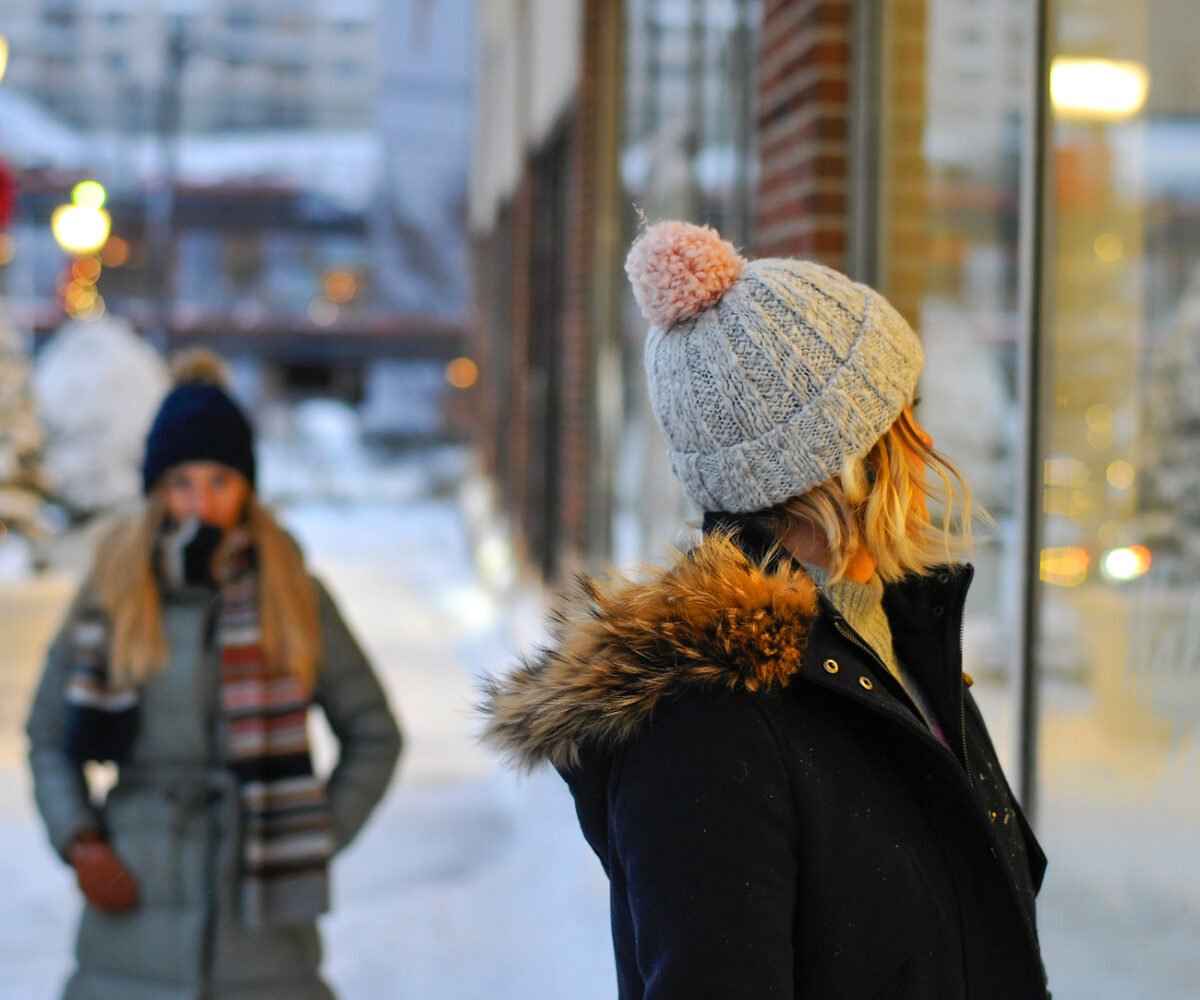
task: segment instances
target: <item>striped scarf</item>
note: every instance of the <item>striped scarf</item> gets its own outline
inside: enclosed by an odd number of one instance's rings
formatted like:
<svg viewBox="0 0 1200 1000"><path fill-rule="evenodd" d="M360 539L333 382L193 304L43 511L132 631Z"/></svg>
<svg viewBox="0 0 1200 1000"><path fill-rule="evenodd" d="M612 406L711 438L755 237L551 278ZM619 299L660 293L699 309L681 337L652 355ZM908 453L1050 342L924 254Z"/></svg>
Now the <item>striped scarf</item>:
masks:
<svg viewBox="0 0 1200 1000"><path fill-rule="evenodd" d="M294 675L270 670L261 643L256 552L248 535L233 539L222 562L214 634L220 672L220 700L225 728L225 762L237 779L240 792L240 902L242 923L251 927L309 921L329 909L328 864L335 846L324 785L314 772L306 731L310 694ZM67 684L68 750L76 759L121 760L127 757L135 736L138 705L137 692L109 690L107 666L108 630L104 620L85 614L76 625L74 666Z"/></svg>

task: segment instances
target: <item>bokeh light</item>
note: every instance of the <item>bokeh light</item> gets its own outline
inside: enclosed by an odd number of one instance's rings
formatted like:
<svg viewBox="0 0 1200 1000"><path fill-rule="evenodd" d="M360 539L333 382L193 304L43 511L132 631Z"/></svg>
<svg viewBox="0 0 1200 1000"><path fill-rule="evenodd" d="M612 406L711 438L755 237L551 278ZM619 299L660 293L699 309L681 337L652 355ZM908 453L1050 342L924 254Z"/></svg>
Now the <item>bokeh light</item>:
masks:
<svg viewBox="0 0 1200 1000"><path fill-rule="evenodd" d="M1090 557L1087 549L1077 546L1044 548L1041 554L1041 578L1043 582L1060 587L1076 587L1084 583L1087 579L1090 566Z"/></svg>
<svg viewBox="0 0 1200 1000"><path fill-rule="evenodd" d="M1050 94L1054 109L1060 116L1104 120L1120 120L1137 114L1145 104L1149 90L1149 74L1145 66L1137 62L1092 58L1059 57L1053 61L1050 73Z"/></svg>
<svg viewBox="0 0 1200 1000"><path fill-rule="evenodd" d="M465 357L458 357L451 361L446 367L446 380L453 387L460 390L469 389L477 383L479 371L477 365L472 359Z"/></svg>
<svg viewBox="0 0 1200 1000"><path fill-rule="evenodd" d="M71 204L58 206L51 216L51 226L54 237L61 247L69 253L77 255L91 254L100 250L108 238L111 228L111 217L102 209Z"/></svg>
<svg viewBox="0 0 1200 1000"><path fill-rule="evenodd" d="M1134 545L1113 549L1106 553L1101 564L1102 571L1105 577L1114 582L1129 582L1147 574L1152 564L1152 553L1145 545Z"/></svg>

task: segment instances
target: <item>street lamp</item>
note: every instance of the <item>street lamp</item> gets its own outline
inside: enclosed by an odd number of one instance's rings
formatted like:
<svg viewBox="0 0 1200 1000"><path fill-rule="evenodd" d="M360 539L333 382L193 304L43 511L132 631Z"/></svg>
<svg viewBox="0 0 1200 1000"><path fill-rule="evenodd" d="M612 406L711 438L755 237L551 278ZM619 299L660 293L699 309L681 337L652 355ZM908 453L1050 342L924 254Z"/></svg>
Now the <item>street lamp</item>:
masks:
<svg viewBox="0 0 1200 1000"><path fill-rule="evenodd" d="M51 226L54 237L62 249L75 256L93 254L103 248L111 232L111 217L104 207L107 195L102 185L93 180L85 180L73 187L71 203L58 206L51 215Z"/></svg>

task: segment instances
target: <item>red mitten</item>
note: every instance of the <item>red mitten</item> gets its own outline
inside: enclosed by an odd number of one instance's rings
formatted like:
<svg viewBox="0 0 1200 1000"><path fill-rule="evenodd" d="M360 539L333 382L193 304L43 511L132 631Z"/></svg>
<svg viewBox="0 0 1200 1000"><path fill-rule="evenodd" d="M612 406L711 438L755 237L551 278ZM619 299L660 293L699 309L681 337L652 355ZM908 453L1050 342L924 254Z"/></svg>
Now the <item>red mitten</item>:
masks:
<svg viewBox="0 0 1200 1000"><path fill-rule="evenodd" d="M114 914L126 912L136 908L138 901L138 889L136 880L107 842L95 834L83 834L70 847L69 859L76 872L78 883L83 894L92 905L103 912Z"/></svg>

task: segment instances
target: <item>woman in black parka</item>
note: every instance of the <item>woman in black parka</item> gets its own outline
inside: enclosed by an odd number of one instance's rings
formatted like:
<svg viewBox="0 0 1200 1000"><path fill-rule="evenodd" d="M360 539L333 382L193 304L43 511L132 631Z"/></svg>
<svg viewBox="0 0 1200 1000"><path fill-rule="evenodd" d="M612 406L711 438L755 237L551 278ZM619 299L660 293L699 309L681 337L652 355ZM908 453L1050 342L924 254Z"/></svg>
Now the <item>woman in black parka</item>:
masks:
<svg viewBox="0 0 1200 1000"><path fill-rule="evenodd" d="M915 333L880 295L821 265L788 260L745 261L709 228L660 222L636 241L626 266L651 329L645 354L650 393L679 480L705 513L703 540L671 567L642 582L585 582L557 616L553 646L488 687L485 703L488 741L527 766L549 760L570 784L582 829L610 879L613 936L621 1000L869 998L1004 1000L1048 997L1034 913L1046 861L1005 779L962 666L961 627L972 568L949 561L953 507L968 535L970 492L911 412L923 358ZM926 506L929 495L943 500L948 515L935 524Z"/></svg>

